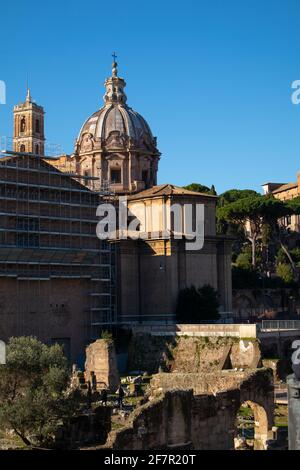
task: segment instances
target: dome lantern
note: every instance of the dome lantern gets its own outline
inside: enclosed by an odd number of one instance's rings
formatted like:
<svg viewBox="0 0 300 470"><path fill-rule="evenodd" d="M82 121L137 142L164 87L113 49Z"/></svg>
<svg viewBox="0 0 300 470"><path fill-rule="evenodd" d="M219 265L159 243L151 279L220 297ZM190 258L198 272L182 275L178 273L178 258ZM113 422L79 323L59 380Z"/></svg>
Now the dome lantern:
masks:
<svg viewBox="0 0 300 470"><path fill-rule="evenodd" d="M126 83L123 78L118 77L117 73L117 62L114 61L112 65L112 76L105 80L105 84L106 92L104 96L104 101L106 104L113 103L126 104L127 98L125 92L124 94L124 90ZM114 58L116 57L114 54Z"/></svg>

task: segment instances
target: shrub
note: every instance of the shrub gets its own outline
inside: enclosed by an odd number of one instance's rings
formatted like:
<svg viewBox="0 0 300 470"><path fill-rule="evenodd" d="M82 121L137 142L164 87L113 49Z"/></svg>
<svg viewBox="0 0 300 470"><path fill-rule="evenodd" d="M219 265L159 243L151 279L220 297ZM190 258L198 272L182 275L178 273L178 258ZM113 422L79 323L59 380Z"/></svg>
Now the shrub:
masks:
<svg viewBox="0 0 300 470"><path fill-rule="evenodd" d="M215 320L219 318L218 308L219 306L217 291L210 285L205 285L200 288L196 289L195 286L181 290L179 293L178 297L176 313L177 320L182 323L199 323L204 320Z"/></svg>
<svg viewBox="0 0 300 470"><path fill-rule="evenodd" d="M291 265L286 263L279 263L276 268L276 272L277 276L283 280L285 284L290 284L292 283L294 278L293 273L293 271Z"/></svg>

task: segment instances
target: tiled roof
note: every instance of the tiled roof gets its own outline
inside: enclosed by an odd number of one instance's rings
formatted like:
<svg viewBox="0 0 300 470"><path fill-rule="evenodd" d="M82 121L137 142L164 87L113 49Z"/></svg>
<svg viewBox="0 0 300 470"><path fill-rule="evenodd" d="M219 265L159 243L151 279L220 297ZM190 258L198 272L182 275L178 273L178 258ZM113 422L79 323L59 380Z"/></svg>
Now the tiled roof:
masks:
<svg viewBox="0 0 300 470"><path fill-rule="evenodd" d="M271 192L274 194L282 192L286 190L292 189L297 187L298 186L297 182L293 182L291 183L283 184L283 185Z"/></svg>
<svg viewBox="0 0 300 470"><path fill-rule="evenodd" d="M179 195L188 196L198 196L212 198L216 199L218 197L213 195L205 193L195 192L197 191L192 191L170 184L161 184L163 185L158 185L146 190L140 192L132 196L128 196L128 200L135 200L142 199L150 197L163 196Z"/></svg>

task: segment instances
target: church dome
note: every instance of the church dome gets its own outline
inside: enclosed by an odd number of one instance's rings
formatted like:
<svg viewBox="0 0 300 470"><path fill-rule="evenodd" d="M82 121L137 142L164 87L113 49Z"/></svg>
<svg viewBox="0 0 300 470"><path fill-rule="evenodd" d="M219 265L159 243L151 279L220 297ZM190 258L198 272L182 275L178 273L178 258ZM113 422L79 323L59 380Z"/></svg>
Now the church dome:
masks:
<svg viewBox="0 0 300 470"><path fill-rule="evenodd" d="M153 137L149 126L143 117L131 108L125 105L117 103L119 104L108 104L96 112L90 117L87 119L82 128L79 135L79 140L84 134L88 133L96 139L100 139L104 140L108 138L111 132L117 131L121 134L133 139L137 140L144 134L152 140Z"/></svg>
<svg viewBox="0 0 300 470"><path fill-rule="evenodd" d="M128 147L142 148L150 150L156 150L156 138L154 138L148 124L144 118L126 104L127 98L124 89L126 85L125 80L117 76L117 63L113 62L112 76L105 81L105 85L106 91L104 97L104 106L86 120L81 129L77 141L77 151L91 150L91 147L98 146L104 147L109 144L109 139L114 141L118 140L119 146Z"/></svg>

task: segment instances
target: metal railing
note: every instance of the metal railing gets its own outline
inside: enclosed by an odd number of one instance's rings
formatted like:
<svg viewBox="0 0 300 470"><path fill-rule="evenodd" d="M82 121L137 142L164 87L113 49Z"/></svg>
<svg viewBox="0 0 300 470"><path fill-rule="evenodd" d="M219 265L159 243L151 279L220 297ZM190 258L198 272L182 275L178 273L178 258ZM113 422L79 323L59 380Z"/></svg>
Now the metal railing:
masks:
<svg viewBox="0 0 300 470"><path fill-rule="evenodd" d="M272 331L277 330L275 331L292 330L300 330L300 320L263 320L260 329L262 331Z"/></svg>

